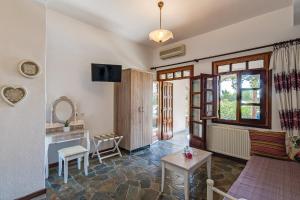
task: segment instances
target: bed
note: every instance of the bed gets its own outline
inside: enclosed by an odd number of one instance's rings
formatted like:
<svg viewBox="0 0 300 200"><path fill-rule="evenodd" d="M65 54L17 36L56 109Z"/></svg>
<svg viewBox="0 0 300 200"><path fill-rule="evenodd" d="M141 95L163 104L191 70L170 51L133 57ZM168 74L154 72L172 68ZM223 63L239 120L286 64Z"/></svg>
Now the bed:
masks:
<svg viewBox="0 0 300 200"><path fill-rule="evenodd" d="M213 200L213 191L223 196L227 200L237 200L241 199L254 200L300 200L300 163L295 162L291 161L286 161L263 157L257 156L252 156L250 160L248 161L246 166L238 178L231 187L228 193L224 193L213 186L213 180L207 180L207 200Z"/></svg>

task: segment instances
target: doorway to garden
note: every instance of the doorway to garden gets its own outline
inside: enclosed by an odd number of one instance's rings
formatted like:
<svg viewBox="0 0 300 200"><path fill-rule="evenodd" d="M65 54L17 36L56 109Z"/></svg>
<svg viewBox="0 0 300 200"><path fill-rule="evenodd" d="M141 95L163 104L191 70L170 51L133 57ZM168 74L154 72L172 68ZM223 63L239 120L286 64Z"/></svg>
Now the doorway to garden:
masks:
<svg viewBox="0 0 300 200"><path fill-rule="evenodd" d="M194 72L194 67L192 64L191 66L187 66L164 70L157 72L157 81L154 82L153 89L153 141L162 140L167 140L172 143L180 145L189 145L190 124L191 112L190 114L191 101L190 80L193 76Z"/></svg>

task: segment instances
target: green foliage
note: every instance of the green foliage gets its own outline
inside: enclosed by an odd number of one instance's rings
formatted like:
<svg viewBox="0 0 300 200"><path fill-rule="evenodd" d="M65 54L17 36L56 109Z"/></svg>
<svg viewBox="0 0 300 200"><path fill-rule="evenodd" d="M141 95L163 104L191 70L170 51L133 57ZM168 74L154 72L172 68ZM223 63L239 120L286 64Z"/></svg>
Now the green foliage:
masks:
<svg viewBox="0 0 300 200"><path fill-rule="evenodd" d="M69 127L70 123L68 120L64 123L64 127Z"/></svg>
<svg viewBox="0 0 300 200"><path fill-rule="evenodd" d="M236 92L237 86L237 79L235 75L229 75L231 76L227 76L221 77L221 84L224 83L224 84L221 88L221 92L220 97L221 101L220 102L220 117L221 119L232 120L236 120L236 102L237 96ZM230 83L229 85L228 83L229 81ZM227 87L229 88L224 88ZM230 84L230 88L229 87Z"/></svg>
<svg viewBox="0 0 300 200"><path fill-rule="evenodd" d="M223 99L220 104L220 115L221 119L232 120L236 120L236 101L232 101L228 99Z"/></svg>
<svg viewBox="0 0 300 200"><path fill-rule="evenodd" d="M251 119L252 117L252 106L242 106L241 108L241 112L242 118Z"/></svg>
<svg viewBox="0 0 300 200"><path fill-rule="evenodd" d="M224 100L232 101L236 101L236 93L230 93L230 92L226 90L222 90L224 91L221 91L221 99Z"/></svg>
<svg viewBox="0 0 300 200"><path fill-rule="evenodd" d="M221 85L223 81L224 82L230 82L230 88L225 88L223 87L221 91L220 98L221 99L220 104L220 117L221 119L230 120L236 120L237 102L237 77L234 75L228 76L228 75L224 77L221 77ZM249 88L259 88L260 86L260 80L258 76L256 75L243 75L242 78L242 87ZM253 103L258 103L260 102L259 93L258 94L256 90L243 90L242 93L242 102ZM241 106L241 109L242 117L251 119L252 118L256 118L256 111L253 106ZM228 87L228 84L224 84L227 86L225 87Z"/></svg>
<svg viewBox="0 0 300 200"><path fill-rule="evenodd" d="M260 86L260 75L243 75L242 78L242 82L244 83L248 83L247 85L249 84L250 87L247 88L259 88Z"/></svg>

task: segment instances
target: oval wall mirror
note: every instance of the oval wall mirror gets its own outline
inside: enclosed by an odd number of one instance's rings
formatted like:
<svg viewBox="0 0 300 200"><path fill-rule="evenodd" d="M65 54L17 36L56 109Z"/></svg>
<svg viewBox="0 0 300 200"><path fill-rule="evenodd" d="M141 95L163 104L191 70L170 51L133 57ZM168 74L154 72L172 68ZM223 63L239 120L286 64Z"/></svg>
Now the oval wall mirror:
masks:
<svg viewBox="0 0 300 200"><path fill-rule="evenodd" d="M73 102L67 97L63 96L64 97L61 97L57 100L54 102L53 109L53 120L54 122L65 123L67 120L70 121L73 119L75 112L75 110Z"/></svg>

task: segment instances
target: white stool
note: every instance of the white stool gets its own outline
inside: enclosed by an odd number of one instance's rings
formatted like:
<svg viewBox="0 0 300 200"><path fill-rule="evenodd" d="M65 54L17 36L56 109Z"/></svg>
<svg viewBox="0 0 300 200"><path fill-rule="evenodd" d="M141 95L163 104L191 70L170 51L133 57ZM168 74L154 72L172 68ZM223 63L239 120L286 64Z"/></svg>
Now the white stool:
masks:
<svg viewBox="0 0 300 200"><path fill-rule="evenodd" d="M84 172L87 177L88 174L89 158L90 144L89 131L85 130L84 132L84 136L79 138L81 139L85 139L86 144L86 148L80 145L78 145L61 149L58 151L59 169L59 173L58 171L59 176L61 176L62 170L62 161L64 161L64 183L67 183L68 177L68 161L72 160L77 159L77 165L79 170L81 167L81 159L84 158Z"/></svg>
<svg viewBox="0 0 300 200"><path fill-rule="evenodd" d="M61 176L62 170L62 161L64 161L64 183L67 183L68 175L68 161L72 160L77 159L77 164L79 171L81 168L81 158L84 158L84 172L87 177L88 173L88 161L89 151L85 148L79 145L75 146L61 149L58 151L59 159L59 173L58 171L59 176Z"/></svg>

